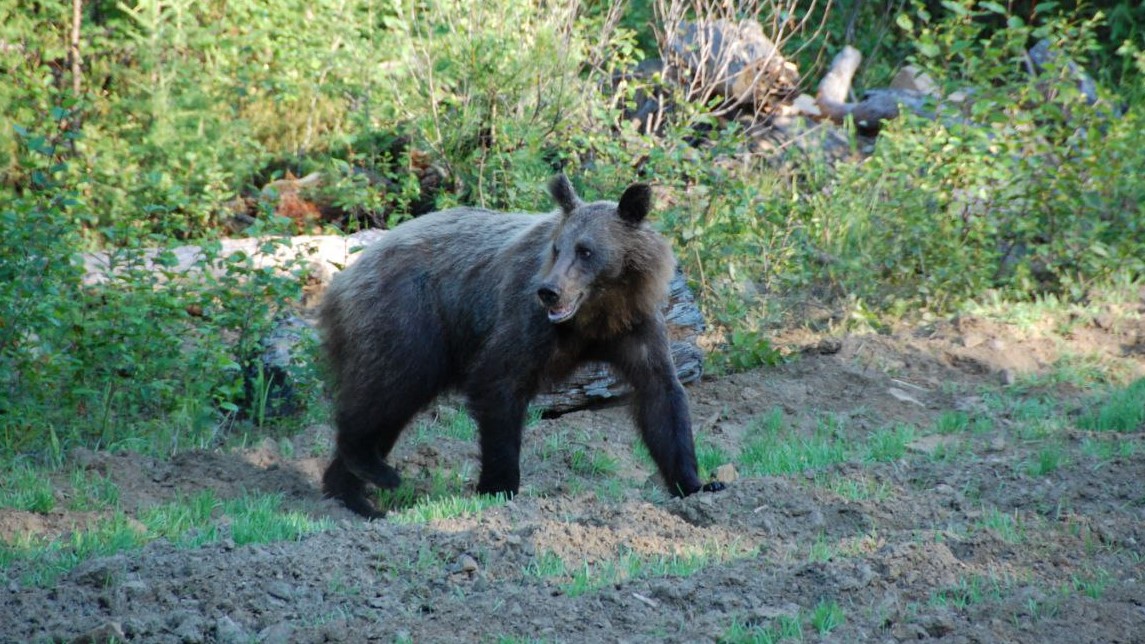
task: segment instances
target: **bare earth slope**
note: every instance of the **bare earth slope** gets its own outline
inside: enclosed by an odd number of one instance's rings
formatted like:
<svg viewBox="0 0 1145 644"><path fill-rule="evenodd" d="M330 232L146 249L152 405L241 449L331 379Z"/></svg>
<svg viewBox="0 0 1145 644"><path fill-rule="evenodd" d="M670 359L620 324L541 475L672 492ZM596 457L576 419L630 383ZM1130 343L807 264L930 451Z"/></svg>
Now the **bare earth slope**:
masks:
<svg viewBox="0 0 1145 644"><path fill-rule="evenodd" d="M708 379L689 388L702 457L735 464L741 475L725 492L669 501L647 480L652 467L632 449L636 437L622 407L540 421L527 431L522 496L479 512L437 520L364 522L319 497L317 481L330 439L328 428L239 451L183 453L166 462L133 455L80 452L73 463L118 483L121 508L130 516L154 505L210 489L221 499L259 492L282 493L285 508L332 520L329 528L292 541L237 546L224 516L215 523L219 533L195 548L159 539L140 549L88 560L44 587L28 581L34 564L16 559L4 569L0 597L0 641L122 637L146 642L477 641L776 641L783 635L808 641L1145 642L1145 427L1091 432L1079 420L1097 403L1085 374L1096 364L1126 381L1145 375L1145 325L1138 310L1113 317L1076 320L1051 332L975 318L899 332L797 340L809 349L782 367ZM396 453L395 464L421 490L436 471L473 480L476 441L410 431ZM35 513L0 512L0 539L59 536L99 520L98 512ZM790 453L807 466L765 465L766 458ZM56 495L73 493L62 478Z"/></svg>

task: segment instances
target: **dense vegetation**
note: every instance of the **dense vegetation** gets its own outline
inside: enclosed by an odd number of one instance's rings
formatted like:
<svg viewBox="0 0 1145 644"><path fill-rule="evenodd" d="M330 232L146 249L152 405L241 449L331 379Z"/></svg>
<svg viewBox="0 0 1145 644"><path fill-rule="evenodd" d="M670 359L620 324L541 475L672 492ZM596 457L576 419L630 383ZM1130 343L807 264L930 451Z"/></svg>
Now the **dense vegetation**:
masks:
<svg viewBox="0 0 1145 644"><path fill-rule="evenodd" d="M639 175L665 188L660 218L725 345L713 363L742 368L777 358L765 335L789 297L814 297L872 318L914 312L947 313L977 299L1087 298L1096 288L1139 280L1145 267L1145 101L1145 11L1133 2L1002 4L969 0L775 5L770 9L814 15L780 43L798 66L810 93L829 59L846 43L868 54L855 88L883 86L905 59L928 71L943 91L972 93L972 107L958 118L901 117L884 128L872 153L832 161L813 151L743 156L750 135L741 124L676 94L663 129L648 134L624 117L641 93L680 91L657 78L627 75L640 60L656 57L656 3L538 2L443 0L423 3L274 0L93 0L79 4L20 1L0 8L0 333L0 450L52 462L73 444L164 452L220 444L236 425L261 423L257 351L274 318L300 299L300 276L257 268L252 256L219 257L216 243L242 197L253 203L258 217L243 235L286 235L294 224L277 216L261 188L274 179L321 171L326 201L337 206L343 227L393 223L423 209L463 203L510 209L548 209L541 185L563 167L586 196L610 195ZM192 242L204 245L203 259L218 269L192 281L143 269L143 252ZM1098 101L1087 101L1068 66L1035 77L1023 62L1028 48L1043 38L1097 80ZM114 268L101 283L86 282L81 252L109 252ZM440 168L441 183L428 195L419 179L428 163ZM308 365L300 365L299 383L316 383ZM757 14L767 25L776 17L766 5Z"/></svg>

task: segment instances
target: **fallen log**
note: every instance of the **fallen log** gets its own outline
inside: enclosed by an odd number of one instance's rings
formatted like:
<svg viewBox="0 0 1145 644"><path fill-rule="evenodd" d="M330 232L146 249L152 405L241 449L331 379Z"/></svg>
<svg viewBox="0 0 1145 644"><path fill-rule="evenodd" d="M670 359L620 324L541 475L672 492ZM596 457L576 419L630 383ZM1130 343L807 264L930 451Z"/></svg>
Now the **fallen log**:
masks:
<svg viewBox="0 0 1145 644"><path fill-rule="evenodd" d="M269 268L289 273L303 267L303 272L312 282L300 315L285 317L265 340L262 361L266 372L283 391L289 392L288 367L299 355L298 347L315 334L310 314L333 275L353 263L359 256L357 251L385 235L385 231L372 229L349 235L301 236L270 239L249 238L219 240L211 252L194 245L140 251L133 257L132 269L161 271L166 279L192 279L197 274L222 275L226 270L226 258L241 253L247 256L254 268ZM680 380L685 383L697 380L702 376L704 355L696 341L705 328L703 317L682 273L678 269L670 285L670 294L662 309L667 322L673 357ZM557 384L541 394L536 401L545 414L553 415L619 400L631 392L631 388L606 364L589 364L573 373L566 381ZM83 256L86 271L85 283L91 285L109 282L126 269L107 253L88 253Z"/></svg>

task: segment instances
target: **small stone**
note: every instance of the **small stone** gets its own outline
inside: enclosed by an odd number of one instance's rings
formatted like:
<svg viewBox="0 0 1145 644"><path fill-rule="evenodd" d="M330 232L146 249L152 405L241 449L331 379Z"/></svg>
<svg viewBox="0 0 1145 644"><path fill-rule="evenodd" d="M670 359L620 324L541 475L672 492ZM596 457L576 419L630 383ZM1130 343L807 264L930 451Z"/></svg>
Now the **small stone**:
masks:
<svg viewBox="0 0 1145 644"><path fill-rule="evenodd" d="M289 623L279 623L267 627L260 631L257 636L257 640L265 644L288 644L293 641L294 629Z"/></svg>
<svg viewBox="0 0 1145 644"><path fill-rule="evenodd" d="M274 581L267 585L267 593L271 596L286 601L291 600L295 594L293 590L287 583L280 581Z"/></svg>
<svg viewBox="0 0 1145 644"><path fill-rule="evenodd" d="M1001 379L1003 386L1008 386L1013 385L1016 381L1016 375L1013 370L1008 368L1002 370L1000 374Z"/></svg>
<svg viewBox="0 0 1145 644"><path fill-rule="evenodd" d="M471 574L478 570L478 563L474 558L467 554L463 554L459 559L459 562L461 570L466 573Z"/></svg>
<svg viewBox="0 0 1145 644"><path fill-rule="evenodd" d="M115 622L107 622L71 640L71 644L101 644L105 642L118 641L126 641L126 636L121 626Z"/></svg>
<svg viewBox="0 0 1145 644"><path fill-rule="evenodd" d="M224 615L217 620L215 624L215 638L219 643L227 644L245 642L249 641L252 637L241 626L228 616Z"/></svg>
<svg viewBox="0 0 1145 644"><path fill-rule="evenodd" d="M70 576L75 583L98 588L104 588L114 585L126 567L126 558L122 555L109 556L90 560L76 567Z"/></svg>
<svg viewBox="0 0 1145 644"><path fill-rule="evenodd" d="M724 483L732 483L738 479L738 473L733 464L728 463L715 468L714 475L715 480Z"/></svg>
<svg viewBox="0 0 1145 644"><path fill-rule="evenodd" d="M988 450L992 452L999 452L1004 451L1007 446L1005 438L1001 436L996 436L991 440L989 445Z"/></svg>

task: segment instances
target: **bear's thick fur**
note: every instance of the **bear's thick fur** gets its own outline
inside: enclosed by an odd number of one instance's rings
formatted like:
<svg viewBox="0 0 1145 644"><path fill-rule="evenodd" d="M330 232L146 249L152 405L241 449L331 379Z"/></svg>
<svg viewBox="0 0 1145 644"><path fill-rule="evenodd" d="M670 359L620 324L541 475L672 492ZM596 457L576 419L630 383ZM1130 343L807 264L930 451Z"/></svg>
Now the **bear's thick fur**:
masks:
<svg viewBox="0 0 1145 644"><path fill-rule="evenodd" d="M400 476L385 460L410 418L448 388L461 390L480 431L481 468L478 492L517 494L520 480L519 457L527 405L543 384L558 381L581 363L589 360L609 362L634 387L633 417L671 493L684 496L700 490L687 398L672 365L665 325L659 310L676 263L667 241L644 222L652 200L649 186L637 183L626 189L618 202L582 203L564 175L557 175L548 187L560 210L548 215L506 214L464 207L433 213L398 226L365 251L358 262L336 276L324 297L320 317L326 355L333 378L337 451L323 478L324 493L365 517L379 515L366 496L366 482L382 488L398 487Z"/></svg>

